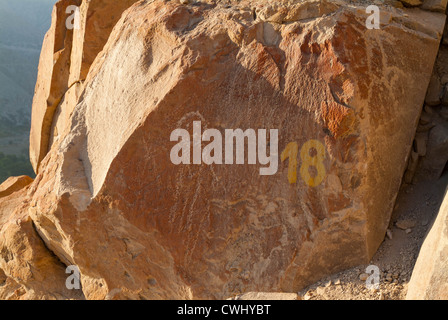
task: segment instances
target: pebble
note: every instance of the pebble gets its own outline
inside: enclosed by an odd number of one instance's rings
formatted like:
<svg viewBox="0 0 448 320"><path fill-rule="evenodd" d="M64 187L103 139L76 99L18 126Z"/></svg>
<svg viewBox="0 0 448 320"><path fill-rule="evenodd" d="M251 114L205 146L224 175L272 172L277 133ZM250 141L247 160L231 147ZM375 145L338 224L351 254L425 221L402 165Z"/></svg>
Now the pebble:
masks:
<svg viewBox="0 0 448 320"><path fill-rule="evenodd" d="M366 281L368 279L369 275L365 273L363 273L359 275L359 279L362 281Z"/></svg>
<svg viewBox="0 0 448 320"><path fill-rule="evenodd" d="M405 219L407 220L400 220L395 223L395 225L399 228L403 230L409 229L415 227L416 223L415 221L410 219Z"/></svg>
<svg viewBox="0 0 448 320"><path fill-rule="evenodd" d="M393 239L392 231L389 229L387 229L386 233L388 238L391 240Z"/></svg>

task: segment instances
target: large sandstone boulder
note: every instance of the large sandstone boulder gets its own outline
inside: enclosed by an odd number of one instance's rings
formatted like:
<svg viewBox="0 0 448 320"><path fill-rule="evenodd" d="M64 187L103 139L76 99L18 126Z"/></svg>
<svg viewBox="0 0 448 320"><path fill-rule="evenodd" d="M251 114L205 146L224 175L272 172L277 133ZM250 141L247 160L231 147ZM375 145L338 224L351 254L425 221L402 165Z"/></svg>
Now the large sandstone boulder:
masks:
<svg viewBox="0 0 448 320"><path fill-rule="evenodd" d="M445 198L440 208L436 218L422 246L408 286L406 300L448 300L448 275L447 271L448 261L448 193L446 193Z"/></svg>
<svg viewBox="0 0 448 320"><path fill-rule="evenodd" d="M81 271L83 292L86 298L222 298L249 291L295 291L325 275L369 260L383 239L408 156L438 48L445 15L414 9L400 10L384 7L381 30L367 30L365 8L323 1L289 4L281 2L248 1L232 6L201 3L185 6L173 1L139 2L129 9L115 27L104 49L89 69L83 92L66 128L43 161L32 190L29 212L41 237L49 248L67 265L77 265ZM279 161L278 173L261 177L258 165L174 165L170 158L172 131L181 127L192 133L193 121L201 121L202 129L279 129L279 155L290 145L289 160ZM310 141L320 141L312 144L310 175L323 174L323 180L315 184L303 179L306 153L294 154Z"/></svg>
<svg viewBox="0 0 448 320"><path fill-rule="evenodd" d="M98 23L109 31L118 19L100 24L120 1L79 2L82 17L81 30L61 30L66 7L76 2L65 0L56 4L51 28L44 45L33 107L31 154L38 175L33 183L8 196L16 199L1 214L3 226L0 232L5 253L0 261L0 279L10 279L12 289L22 285L20 295L0 290L7 297L112 299L227 298L246 292L296 291L326 275L368 261L382 242L407 161L444 26L445 14L417 9L382 8L381 30L367 30L365 7L334 1L225 1L206 1L184 6L176 1L142 1L128 8L109 35L95 35ZM201 121L202 131L213 128L224 134L226 129L278 129L277 169L273 175L260 175L260 164L173 164L170 154L176 143L169 138L175 129L186 129L194 139L193 122ZM63 281L65 266L76 265L81 272L82 292L67 291ZM12 249L26 247L33 255L7 254ZM38 284L51 275L56 277L48 287ZM43 263L36 278L28 269ZM89 29L88 17L100 19ZM270 136L269 148L275 144L274 136Z"/></svg>

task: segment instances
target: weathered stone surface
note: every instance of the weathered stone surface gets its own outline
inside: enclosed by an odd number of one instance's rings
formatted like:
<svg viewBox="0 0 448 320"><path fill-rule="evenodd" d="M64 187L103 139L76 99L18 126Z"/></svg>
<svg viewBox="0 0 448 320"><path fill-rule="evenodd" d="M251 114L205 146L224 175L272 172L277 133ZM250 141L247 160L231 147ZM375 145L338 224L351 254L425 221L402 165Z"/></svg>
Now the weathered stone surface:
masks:
<svg viewBox="0 0 448 320"><path fill-rule="evenodd" d="M183 5L177 2L152 1L139 3L129 9L117 24L102 52L97 55L83 84L83 93L73 93L77 106L70 102L58 112L54 124L51 150L42 162L38 176L30 188L30 203L26 209L46 245L66 265L77 265L81 271L82 293L88 299L145 298L225 298L242 292L261 291L296 291L328 274L369 260L383 239L410 150L436 55L445 18L443 14L413 10L384 9L390 18L384 20L380 30L367 30L365 26L366 13L363 7L349 7L337 2L314 1L310 4L254 1L228 7L212 4ZM170 133L179 127L190 131L194 120L202 122L203 128L234 129L279 129L279 154L292 141L300 147L310 140L319 140L325 146L325 181L312 188L299 175L296 182L288 183L288 161L280 162L277 175L259 176L259 165L173 165L170 160ZM298 154L299 167L304 164Z"/></svg>
<svg viewBox="0 0 448 320"><path fill-rule="evenodd" d="M445 12L447 6L448 0L424 0L423 4L422 4L421 8L427 10L441 12Z"/></svg>
<svg viewBox="0 0 448 320"><path fill-rule="evenodd" d="M13 193L22 189L28 185L32 182L33 182L33 179L27 176L21 176L17 177L11 177L9 178L0 185L0 198L2 198L8 196Z"/></svg>
<svg viewBox="0 0 448 320"><path fill-rule="evenodd" d="M426 156L422 158L419 164L419 173L416 179L423 180L433 180L437 179L441 176L448 161L448 122L440 117L437 124L430 130L427 146Z"/></svg>
<svg viewBox="0 0 448 320"><path fill-rule="evenodd" d="M33 167L37 173L41 161L51 147L54 140L55 113L59 114L63 113L63 118L68 118L73 110L82 90L82 84L94 59L104 46L114 26L124 11L138 0L94 0L90 1L74 0L59 0L53 9L52 25L45 37L39 67L38 76L32 110L32 121L30 137L30 156ZM70 6L78 6L79 12L76 17L79 21L73 20L74 11L66 10ZM71 90L67 98L66 92L76 86L76 90ZM65 104L64 109L60 105L62 100Z"/></svg>
<svg viewBox="0 0 448 320"><path fill-rule="evenodd" d="M421 5L423 3L422 0L400 0L405 6L409 7L413 7Z"/></svg>
<svg viewBox="0 0 448 320"><path fill-rule="evenodd" d="M441 93L442 89L438 75L434 72L431 77L425 101L427 105L434 106L440 104L441 100Z"/></svg>
<svg viewBox="0 0 448 320"><path fill-rule="evenodd" d="M447 193L438 213L437 217L428 234L422 246L408 286L406 299L411 300L448 300L448 274L447 270L448 262L448 193Z"/></svg>
<svg viewBox="0 0 448 320"><path fill-rule="evenodd" d="M420 132L422 133L417 133L414 142L414 147L419 156L425 156L426 154L427 148L426 148L428 137L428 136L427 132Z"/></svg>
<svg viewBox="0 0 448 320"><path fill-rule="evenodd" d="M72 51L70 69L70 84L85 79L91 65L98 54L103 48L106 43L113 28L121 16L123 12L138 0L94 0L92 1L82 1L80 8L80 28L74 31L73 49Z"/></svg>
<svg viewBox="0 0 448 320"><path fill-rule="evenodd" d="M82 291L69 291L64 284L66 280L65 267L46 247L44 243L37 233L27 211L26 193L30 178L18 177L22 188L18 188L18 183L14 184L15 191L7 195L0 194L0 299L83 299ZM10 181L7 181L0 186L2 190L11 190Z"/></svg>
<svg viewBox="0 0 448 320"><path fill-rule="evenodd" d="M398 220L395 224L397 227L403 230L411 229L415 227L416 223L414 220L409 219L406 219L402 220Z"/></svg>
<svg viewBox="0 0 448 320"><path fill-rule="evenodd" d="M66 29L66 20L68 16L66 12L67 7L71 5L79 5L82 0L60 0L55 4L52 15L52 24L44 39L39 64L37 79L33 101L31 126L30 135L30 158L33 168L37 173L39 164L47 152L48 148L49 131L51 127L54 112L59 103L69 86L70 57L71 53L73 30Z"/></svg>
<svg viewBox="0 0 448 320"><path fill-rule="evenodd" d="M404 176L404 182L410 184L408 183L412 183L414 177L419 163L419 154L416 152L415 152L412 150L409 157L407 169Z"/></svg>

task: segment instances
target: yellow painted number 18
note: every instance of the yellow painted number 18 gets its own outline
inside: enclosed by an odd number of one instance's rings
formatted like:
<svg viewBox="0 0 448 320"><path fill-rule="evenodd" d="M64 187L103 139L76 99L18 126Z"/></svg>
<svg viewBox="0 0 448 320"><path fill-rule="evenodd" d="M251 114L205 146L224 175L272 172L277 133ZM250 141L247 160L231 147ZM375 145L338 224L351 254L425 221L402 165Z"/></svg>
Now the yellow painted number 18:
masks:
<svg viewBox="0 0 448 320"><path fill-rule="evenodd" d="M301 165L300 170L300 174L305 183L311 187L315 187L321 184L326 175L326 170L323 162L326 156L325 146L319 140L309 140L304 144L300 150ZM290 142L281 154L281 160L282 162L289 158L288 171L288 180L291 185L297 182L297 166L298 146L296 142ZM311 175L309 169L310 167L314 167L317 171L317 175ZM312 148L317 152L311 153Z"/></svg>

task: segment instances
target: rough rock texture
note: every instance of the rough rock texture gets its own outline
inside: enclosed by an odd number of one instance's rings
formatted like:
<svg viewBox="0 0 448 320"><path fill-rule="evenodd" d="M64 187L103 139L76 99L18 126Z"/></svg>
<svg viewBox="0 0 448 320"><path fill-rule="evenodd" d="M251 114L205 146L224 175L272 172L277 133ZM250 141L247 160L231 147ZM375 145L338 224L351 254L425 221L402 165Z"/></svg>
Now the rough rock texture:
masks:
<svg viewBox="0 0 448 320"><path fill-rule="evenodd" d="M27 176L20 176L18 177L11 177L9 178L0 185L0 197L4 197L8 196L13 193L22 189L28 185L33 182L33 179Z"/></svg>
<svg viewBox="0 0 448 320"><path fill-rule="evenodd" d="M410 156L405 177L405 183L415 183L425 180L429 181L439 179L440 177L447 168L448 158L448 54L448 43L442 43L437 58L426 95L424 108L422 112L413 145L413 149ZM444 37L448 35L448 31L445 27Z"/></svg>
<svg viewBox="0 0 448 320"><path fill-rule="evenodd" d="M54 7L52 15L52 24L44 39L41 55L39 63L38 74L33 101L31 126L30 135L30 159L33 167L36 173L40 162L48 151L49 128L51 128L54 113L61 99L69 86L70 59L72 43L73 31L66 28L66 8L71 5L79 5L80 0L63 0L57 2Z"/></svg>
<svg viewBox="0 0 448 320"><path fill-rule="evenodd" d="M447 271L448 259L448 193L446 193L444 201L442 204L436 219L431 228L422 246L408 286L408 290L406 300L448 300L448 275Z"/></svg>
<svg viewBox="0 0 448 320"><path fill-rule="evenodd" d="M426 152L419 153L417 170L419 171L411 181L415 183L421 181L434 181L447 173L448 153L448 107L447 99L448 77L448 43L443 42L440 48L430 84L426 98L426 104L419 123L418 132L413 147ZM448 255L448 195L445 193L445 199L437 213L437 217L426 237L418 255L417 261L410 281L406 298L411 300L418 299L448 299L448 279L447 275ZM444 36L448 36L448 30L445 29Z"/></svg>
<svg viewBox="0 0 448 320"><path fill-rule="evenodd" d="M28 189L25 183L21 183L23 188L7 195L0 194L0 299L83 299L82 290L72 291L66 289L65 283L67 276L65 272L65 266L48 250L36 231L33 223L27 212L27 203L23 202ZM10 183L7 181L0 186L1 190L11 190ZM20 177L16 181L26 181L28 185L32 179L28 177Z"/></svg>
<svg viewBox="0 0 448 320"><path fill-rule="evenodd" d="M56 3L53 11L51 27L44 39L32 109L32 120L30 138L30 157L34 170L38 172L39 165L43 158L51 147L54 138L59 134L58 129L55 125L60 116L68 120L78 99L85 78L94 59L104 46L114 26L124 11L138 0L94 0L90 1L74 0L61 0ZM69 6L79 6L79 23L73 20L74 11L66 11ZM67 28L67 22L72 24L72 28ZM60 126L59 131L66 126Z"/></svg>
<svg viewBox="0 0 448 320"><path fill-rule="evenodd" d="M445 10L447 6L448 0L424 0L422 7L423 9L432 11L445 12Z"/></svg>
<svg viewBox="0 0 448 320"><path fill-rule="evenodd" d="M37 91L33 111L32 143L33 163L39 174L23 196L25 201L17 210L29 224L33 223L40 238L64 265L77 265L81 271L82 297L96 299L224 298L251 291L279 291L294 292L326 275L369 260L383 239L411 147L444 25L445 14L412 9L384 7L381 30L367 30L365 8L332 1L285 2L245 1L231 5L216 4L212 1L190 5L158 0L139 2L126 11L112 32L104 48L92 64L71 58L81 75L89 69L81 89L66 82L51 95L61 98L57 103L48 99L49 81L60 82L51 76L38 80L47 91ZM190 130L194 120L202 121L203 128L232 129L279 129L279 154L293 141L300 147L310 140L319 140L325 146L325 178L319 186L311 187L299 175L296 182L288 175L291 159L279 163L279 170L274 176L259 176L259 165L173 165L170 160L170 133L179 127ZM87 49L70 44L71 52L61 52L68 56ZM71 64L65 69L67 80L74 74ZM57 29L58 14L54 13L53 29ZM61 288L48 288L48 292L63 292ZM304 155L299 153L299 166L303 166ZM42 59L53 52L44 50Z"/></svg>

